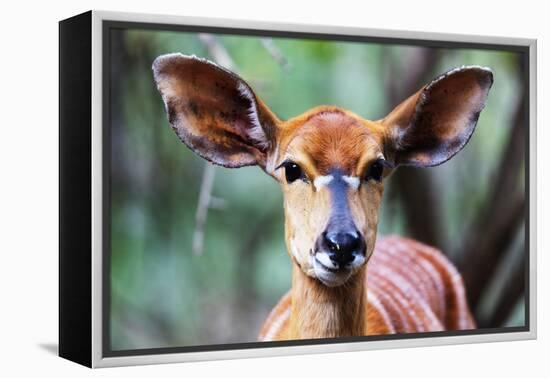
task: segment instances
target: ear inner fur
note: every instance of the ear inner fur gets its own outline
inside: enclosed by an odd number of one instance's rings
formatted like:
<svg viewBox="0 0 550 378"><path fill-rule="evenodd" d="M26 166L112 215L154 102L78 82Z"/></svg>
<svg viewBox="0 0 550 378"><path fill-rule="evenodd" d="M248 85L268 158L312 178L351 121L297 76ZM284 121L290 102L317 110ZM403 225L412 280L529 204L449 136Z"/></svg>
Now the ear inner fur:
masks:
<svg viewBox="0 0 550 378"><path fill-rule="evenodd" d="M271 138L275 137L278 119L257 97L247 83L235 74L207 60L180 54L168 54L157 58L153 65L154 78L164 101L169 120L178 137L189 147L200 156L216 164L231 168L258 164L264 168L268 151L273 145Z"/></svg>
<svg viewBox="0 0 550 378"><path fill-rule="evenodd" d="M382 121L388 129L386 146L395 164L419 166L425 167L439 165L451 158L465 146L473 133L480 113L484 108L488 94L493 82L492 72L486 68L474 66L456 68L437 78L400 104Z"/></svg>

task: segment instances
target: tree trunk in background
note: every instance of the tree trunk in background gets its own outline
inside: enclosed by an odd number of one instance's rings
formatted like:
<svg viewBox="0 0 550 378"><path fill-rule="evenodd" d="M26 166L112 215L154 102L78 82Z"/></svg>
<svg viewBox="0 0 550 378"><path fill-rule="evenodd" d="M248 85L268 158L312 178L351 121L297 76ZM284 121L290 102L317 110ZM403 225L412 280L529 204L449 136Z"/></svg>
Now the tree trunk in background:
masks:
<svg viewBox="0 0 550 378"><path fill-rule="evenodd" d="M525 147L525 117L526 105L523 95L518 105L513 126L496 175L492 189L488 197L488 203L480 212L471 229L466 235L466 239L463 245L459 266L464 278L471 306L475 309L478 303L484 288L488 285L497 265L513 240L520 224L525 218L525 196L521 183L522 166L525 161L524 157Z"/></svg>
<svg viewBox="0 0 550 378"><path fill-rule="evenodd" d="M445 234L445 229L440 208L440 196L438 192L434 178L431 172L426 171L409 167L400 167L392 176L392 182L390 191L396 191L403 208L407 228L411 237L415 239L445 251L447 244Z"/></svg>
<svg viewBox="0 0 550 378"><path fill-rule="evenodd" d="M389 183L389 196L394 200L398 200L402 205L406 222L406 226L411 237L445 251L447 243L443 221L440 211L440 198L432 172L426 169L419 169L408 167L400 167L393 173ZM404 57L406 69L395 67L390 67L388 82L389 84L388 103L394 107L418 90L432 79L440 61L438 50L426 48L412 50L408 56ZM390 62L394 62L394 59L385 59ZM400 80L392 79L399 76Z"/></svg>
<svg viewBox="0 0 550 378"><path fill-rule="evenodd" d="M522 247L520 250L513 252L521 255L520 263L515 266L511 276L506 280L506 284L492 314L492 317L483 323L478 324L481 327L493 327L503 325L508 320L518 301L524 294L525 286L525 282L528 276L526 261L525 256L525 252Z"/></svg>

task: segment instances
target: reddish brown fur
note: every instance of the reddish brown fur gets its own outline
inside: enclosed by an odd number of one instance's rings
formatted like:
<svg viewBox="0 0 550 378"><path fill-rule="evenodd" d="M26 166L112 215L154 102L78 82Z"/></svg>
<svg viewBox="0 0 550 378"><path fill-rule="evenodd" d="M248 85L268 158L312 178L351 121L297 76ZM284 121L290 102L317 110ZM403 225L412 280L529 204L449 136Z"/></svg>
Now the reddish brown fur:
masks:
<svg viewBox="0 0 550 378"><path fill-rule="evenodd" d="M327 174L330 168L339 168L350 175L360 175L365 167L359 163L373 144L382 149L386 132L383 126L378 122L365 120L351 112L332 106L319 106L299 116L278 124L277 140L280 153L279 159L292 143L292 149L308 156L308 160L303 168L313 177Z"/></svg>

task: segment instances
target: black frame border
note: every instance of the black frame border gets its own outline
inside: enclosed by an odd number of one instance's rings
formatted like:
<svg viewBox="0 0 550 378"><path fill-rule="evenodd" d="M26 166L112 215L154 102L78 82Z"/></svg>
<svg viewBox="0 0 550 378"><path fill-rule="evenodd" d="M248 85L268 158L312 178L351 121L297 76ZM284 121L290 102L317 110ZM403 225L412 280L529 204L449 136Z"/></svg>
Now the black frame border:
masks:
<svg viewBox="0 0 550 378"><path fill-rule="evenodd" d="M92 179L91 175L92 163L92 137L91 97L92 75L92 51L91 47L92 35L92 11L84 13L59 22L59 221L59 356L86 366L92 367L92 271L91 267L92 247L92 204Z"/></svg>
<svg viewBox="0 0 550 378"><path fill-rule="evenodd" d="M530 81L531 77L530 62L530 47L510 44L495 44L475 42L458 42L454 41L365 36L345 34L337 34L225 27L186 25L139 22L108 20L102 20L102 99L103 111L102 120L103 142L102 146L103 198L103 213L102 288L102 357L117 357L232 350L287 347L311 345L335 344L387 340L394 340L444 337L524 332L530 332L530 304L532 292L530 286L530 174ZM486 50L508 51L522 54L524 71L524 95L527 97L524 122L526 126L525 151L525 265L525 325L517 327L489 328L471 330L416 333L333 338L262 342L257 342L135 349L129 350L111 350L110 313L110 297L111 293L110 278L111 243L110 236L111 229L110 194L110 155L111 151L110 134L111 103L110 98L110 33L111 29L134 29L179 32L187 32L282 38L316 39L346 42L379 43L440 48L466 48Z"/></svg>

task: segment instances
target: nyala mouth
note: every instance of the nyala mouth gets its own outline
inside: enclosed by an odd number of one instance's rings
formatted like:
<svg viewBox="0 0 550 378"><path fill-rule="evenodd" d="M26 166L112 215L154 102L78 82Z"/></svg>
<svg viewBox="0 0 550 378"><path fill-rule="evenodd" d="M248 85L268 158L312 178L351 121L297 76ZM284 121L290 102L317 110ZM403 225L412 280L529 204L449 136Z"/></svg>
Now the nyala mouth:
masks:
<svg viewBox="0 0 550 378"><path fill-rule="evenodd" d="M323 264L317 259L315 259L318 264L325 270L332 273L337 273L342 271L344 269L338 268L331 268L327 267Z"/></svg>
<svg viewBox="0 0 550 378"><path fill-rule="evenodd" d="M313 257L313 261L325 271L331 273L335 274L344 273L349 271L351 266L350 264L347 264L343 266L339 264L335 263L331 261L330 262L333 266L331 267L329 266L318 258L320 251L315 251L311 250L311 256Z"/></svg>

